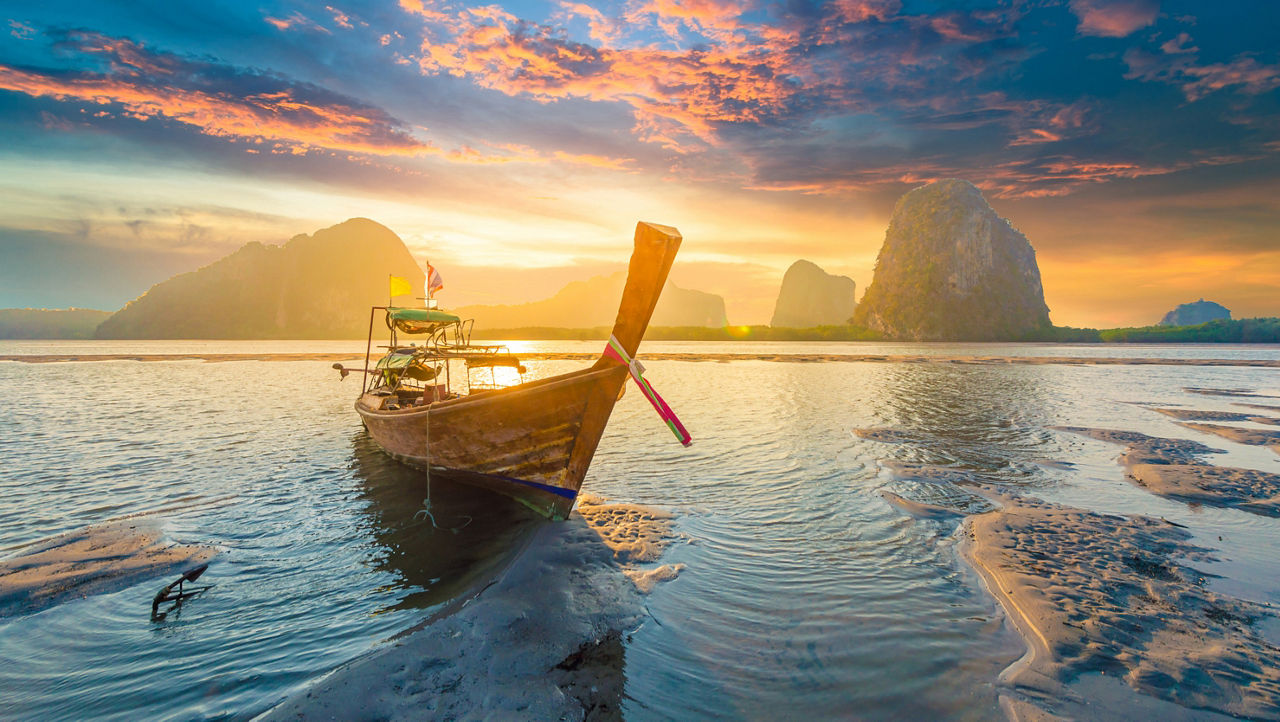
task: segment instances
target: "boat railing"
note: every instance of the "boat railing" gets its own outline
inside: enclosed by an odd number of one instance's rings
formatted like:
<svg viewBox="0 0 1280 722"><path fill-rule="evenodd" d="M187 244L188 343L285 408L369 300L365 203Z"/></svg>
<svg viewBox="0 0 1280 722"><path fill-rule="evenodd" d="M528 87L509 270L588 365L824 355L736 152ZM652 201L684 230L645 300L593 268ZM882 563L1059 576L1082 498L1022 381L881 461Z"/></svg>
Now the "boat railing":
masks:
<svg viewBox="0 0 1280 722"><path fill-rule="evenodd" d="M500 367L509 367L516 372L518 379L515 383L524 383L525 368L505 344L473 344L472 339L475 320L471 319L442 323L428 331L422 342L405 344L400 340L396 325L388 322L390 333L389 344L376 346L386 351L385 359L395 355L411 356L411 360L395 368L381 361L374 362L372 358L372 336L374 313L388 307L372 307L371 312L369 338L365 367L366 384L373 382L365 391L376 389L379 394L400 396L422 394L422 401L428 403L428 391L433 400L441 400L441 380L449 397L456 396L454 381L459 382L457 391L466 394L503 388L513 384L501 382L496 371ZM451 367L453 361L462 361L465 372L455 379ZM489 368L488 379L474 377L472 372ZM434 372L430 378L422 378L421 370L429 368ZM410 371L419 369L418 379Z"/></svg>

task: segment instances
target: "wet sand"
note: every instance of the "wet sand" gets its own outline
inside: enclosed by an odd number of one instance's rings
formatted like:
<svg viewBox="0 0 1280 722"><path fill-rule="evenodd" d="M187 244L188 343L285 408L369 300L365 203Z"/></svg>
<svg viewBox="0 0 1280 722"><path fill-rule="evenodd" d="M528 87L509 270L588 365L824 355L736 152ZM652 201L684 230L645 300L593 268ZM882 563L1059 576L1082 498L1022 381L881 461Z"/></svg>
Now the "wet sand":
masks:
<svg viewBox="0 0 1280 722"><path fill-rule="evenodd" d="M406 635L343 666L269 710L262 719L388 719L459 718L620 720L625 661L623 639L644 620L643 595L656 581L641 583L635 576L674 576L673 566L639 567L656 562L673 539L670 514L634 505L609 504L598 497L585 496L582 511L564 522L543 524L505 570Z"/></svg>
<svg viewBox="0 0 1280 722"><path fill-rule="evenodd" d="M1183 391L1201 395L1218 396L1230 398L1267 398L1269 399L1280 398L1272 395L1258 393L1254 390L1250 389L1236 388L1217 388L1185 387Z"/></svg>
<svg viewBox="0 0 1280 722"><path fill-rule="evenodd" d="M667 512L633 504L611 503L593 494L581 493L576 511L614 554L614 558L621 566L623 572L643 594L651 593L658 583L675 579L684 568L684 564L667 564L652 566L676 538L672 530L673 515Z"/></svg>
<svg viewBox="0 0 1280 722"><path fill-rule="evenodd" d="M1001 707L1011 720L1111 719L1122 713L1170 720L1219 719L1221 715L1280 719L1280 646L1256 629L1257 622L1277 617L1277 609L1210 591L1196 563L1218 561L1179 524L1140 516L1116 516L1050 503L987 483L970 470L886 459L879 462L891 480L879 495L912 517L945 521L960 520L961 552L1026 642L1029 651L1000 675ZM1268 517L1280 517L1280 474L1214 465L1209 459L1224 452L1196 440L1156 437L1134 431L1077 427L1048 427L1124 446L1119 460L1129 481L1155 494L1188 503L1232 508ZM1253 413L1146 406L1195 431L1246 443L1274 445L1276 431L1208 422L1237 422L1273 425L1276 420ZM899 429L856 429L855 437L889 443L921 442L919 434ZM1196 393L1232 397L1260 395L1245 389L1186 389Z"/></svg>
<svg viewBox="0 0 1280 722"><path fill-rule="evenodd" d="M1240 427L1201 423L1183 422L1182 426L1204 433L1213 434L1234 442L1247 445L1268 446L1280 453L1280 430L1264 430ZM1270 423L1275 420L1269 419L1261 423Z"/></svg>
<svg viewBox="0 0 1280 722"><path fill-rule="evenodd" d="M1258 418L1266 418L1247 413L1181 408L1167 408L1147 406L1152 410L1180 421L1225 421L1229 422L1242 421L1248 421Z"/></svg>
<svg viewBox="0 0 1280 722"><path fill-rule="evenodd" d="M1012 697L1004 708L1020 719L1035 719L1039 712L1028 701L1051 713L1082 717L1084 701L1071 692L1068 685L1090 674L1122 678L1132 689L1194 709L1259 718L1280 717L1280 649L1253 631L1252 624L1272 609L1215 593L1205 588L1201 575L1183 563L1210 559L1206 551L1189 543L1190 535L1170 523L1139 516L1124 518L1056 505L1025 497L1001 496L1002 510L970 517L965 521L963 552L1026 640L1030 651L1001 676ZM1104 718L1115 713L1092 714Z"/></svg>
<svg viewBox="0 0 1280 722"><path fill-rule="evenodd" d="M650 361L725 362L742 361L760 361L794 363L856 362L997 365L1147 365L1280 368L1280 359L1209 359L1041 356L959 356L935 355L821 354L699 353L644 353L643 360ZM239 353L121 354L86 354L0 355L0 362L43 363L115 361L161 362L198 360L210 362L257 361L271 362L294 361L343 361L364 360L363 352L347 353ZM532 352L518 354L524 360L592 361L600 357L597 353ZM1260 398L1275 398L1257 394L1233 392L1235 390L1187 389L1196 393L1219 394Z"/></svg>
<svg viewBox="0 0 1280 722"><path fill-rule="evenodd" d="M1126 479L1158 495L1186 502L1238 509L1265 516L1280 517L1280 475L1253 469L1222 467L1206 463L1203 456L1222 452L1195 441L1154 437L1135 432L1077 427L1050 427L1126 446L1119 460L1126 468Z"/></svg>
<svg viewBox="0 0 1280 722"><path fill-rule="evenodd" d="M0 561L0 617L34 612L77 598L119 590L152 578L157 580L156 591L168 580L212 559L218 551L210 547L176 544L165 540L156 521L141 519L126 519L76 530L30 546L16 556ZM139 609L147 609L151 600L150 596L139 599Z"/></svg>

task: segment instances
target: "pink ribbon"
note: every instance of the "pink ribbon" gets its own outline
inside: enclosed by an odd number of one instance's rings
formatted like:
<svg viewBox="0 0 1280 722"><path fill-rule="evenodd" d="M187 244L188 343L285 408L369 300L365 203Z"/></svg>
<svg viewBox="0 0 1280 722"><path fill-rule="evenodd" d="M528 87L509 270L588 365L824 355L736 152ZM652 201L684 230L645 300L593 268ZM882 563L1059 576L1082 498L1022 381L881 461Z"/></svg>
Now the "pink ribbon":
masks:
<svg viewBox="0 0 1280 722"><path fill-rule="evenodd" d="M692 441L691 436L674 413L662 398L643 376L644 368L638 359L631 358L615 337L611 336L604 354L628 367L629 373L644 395L649 401L682 445L689 446Z"/></svg>

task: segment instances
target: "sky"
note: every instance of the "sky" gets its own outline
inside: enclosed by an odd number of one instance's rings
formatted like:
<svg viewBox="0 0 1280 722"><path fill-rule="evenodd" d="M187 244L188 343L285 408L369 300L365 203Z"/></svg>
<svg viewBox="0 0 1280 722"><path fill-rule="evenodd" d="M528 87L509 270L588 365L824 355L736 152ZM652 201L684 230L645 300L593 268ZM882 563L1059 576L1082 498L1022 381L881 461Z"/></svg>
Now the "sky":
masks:
<svg viewBox="0 0 1280 722"><path fill-rule="evenodd" d="M1035 246L1052 319L1059 325L1106 327L1151 324L1176 305L1203 297L1225 304L1237 318L1280 313L1280 2L1144 0L1005 0L959 3L906 0L731 2L719 0L534 1L476 4L432 0L226 3L137 0L125 2L9 3L0 31L0 307L87 307L114 310L173 274L194 270L251 241L277 243L362 215L387 225L445 276L444 305L518 302L547 297L567 282L624 268L637 219L677 226L686 238L671 278L677 285L722 294L733 324L768 323L784 270L801 257L867 286L897 197L922 184L949 176L969 180Z"/></svg>

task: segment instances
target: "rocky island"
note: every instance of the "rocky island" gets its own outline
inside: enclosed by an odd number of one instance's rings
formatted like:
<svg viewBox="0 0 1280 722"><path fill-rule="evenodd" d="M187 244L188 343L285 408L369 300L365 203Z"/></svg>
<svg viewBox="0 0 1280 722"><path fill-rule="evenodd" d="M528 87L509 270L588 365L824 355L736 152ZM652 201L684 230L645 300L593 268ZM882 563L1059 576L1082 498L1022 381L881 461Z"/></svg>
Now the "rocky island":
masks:
<svg viewBox="0 0 1280 722"><path fill-rule="evenodd" d="M1189 326L1202 324L1210 321L1231 319L1231 313L1229 309L1217 303L1202 298L1195 302L1181 304L1166 314L1159 323L1160 326Z"/></svg>
<svg viewBox="0 0 1280 722"><path fill-rule="evenodd" d="M895 338L909 340L1018 340L1052 329L1033 248L1025 236L996 214L975 186L964 180L947 179L914 189L898 200L880 252L873 280L855 312L854 323Z"/></svg>
<svg viewBox="0 0 1280 722"><path fill-rule="evenodd" d="M388 273L409 279L415 296L422 296L424 274L400 238L388 228L370 219L356 218L308 235L297 235L281 247L250 242L231 255L193 272L181 274L156 285L99 325L95 336L104 339L172 338L177 339L362 338L366 335L370 306L387 303Z"/></svg>
<svg viewBox="0 0 1280 722"><path fill-rule="evenodd" d="M829 274L812 262L805 260L798 260L785 272L770 325L776 327L808 328L817 326L847 324L855 309L855 281L845 276Z"/></svg>

